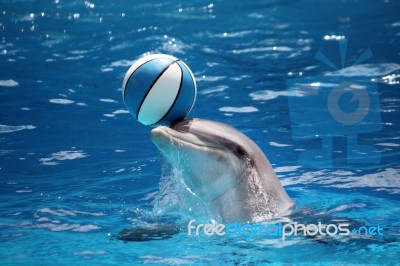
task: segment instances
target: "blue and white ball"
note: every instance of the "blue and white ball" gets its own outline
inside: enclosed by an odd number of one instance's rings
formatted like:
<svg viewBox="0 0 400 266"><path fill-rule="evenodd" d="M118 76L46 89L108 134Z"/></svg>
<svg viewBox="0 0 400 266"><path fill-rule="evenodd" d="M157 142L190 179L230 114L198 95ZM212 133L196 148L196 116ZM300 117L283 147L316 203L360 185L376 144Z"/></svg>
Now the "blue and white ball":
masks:
<svg viewBox="0 0 400 266"><path fill-rule="evenodd" d="M170 124L177 120L182 119L190 112L194 104L197 90L194 75L185 63L178 59L172 56L163 54L153 54L141 58L134 62L127 72L124 78L122 91L124 103L131 114L141 123L145 125L162 124Z"/></svg>

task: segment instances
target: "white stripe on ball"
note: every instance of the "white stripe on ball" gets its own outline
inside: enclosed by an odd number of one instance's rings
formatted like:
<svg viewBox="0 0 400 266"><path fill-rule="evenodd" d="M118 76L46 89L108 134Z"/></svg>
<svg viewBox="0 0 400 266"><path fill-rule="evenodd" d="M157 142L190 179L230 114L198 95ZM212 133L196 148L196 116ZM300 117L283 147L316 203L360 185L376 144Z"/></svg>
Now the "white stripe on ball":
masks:
<svg viewBox="0 0 400 266"><path fill-rule="evenodd" d="M125 75L123 82L123 87L122 85L123 90L122 92L124 96L124 90L125 92L126 85L130 77L139 67L152 60L157 59L161 59L165 58L170 59L174 61L178 60L178 59L172 56L163 54L150 54L152 55L145 56L135 61L131 67L130 67Z"/></svg>
<svg viewBox="0 0 400 266"><path fill-rule="evenodd" d="M180 66L176 63L172 63L168 68L160 77L150 90L143 102L139 111L138 116L138 120L145 125L150 125L156 123L166 114L173 104L178 94L180 86L182 76L182 72Z"/></svg>

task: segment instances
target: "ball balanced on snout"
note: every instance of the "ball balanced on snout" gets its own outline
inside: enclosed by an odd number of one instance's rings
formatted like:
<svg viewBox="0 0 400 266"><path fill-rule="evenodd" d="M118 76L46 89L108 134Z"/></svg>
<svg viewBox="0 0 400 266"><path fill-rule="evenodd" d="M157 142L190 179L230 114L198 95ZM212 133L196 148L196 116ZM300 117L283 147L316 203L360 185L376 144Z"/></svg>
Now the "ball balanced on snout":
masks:
<svg viewBox="0 0 400 266"><path fill-rule="evenodd" d="M124 103L129 111L136 120L145 125L162 124L169 125L176 121L184 118L191 110L194 104L197 90L194 75L187 65L182 61L172 56L163 54L152 54L141 58L134 62L127 72L124 78L122 91Z"/></svg>

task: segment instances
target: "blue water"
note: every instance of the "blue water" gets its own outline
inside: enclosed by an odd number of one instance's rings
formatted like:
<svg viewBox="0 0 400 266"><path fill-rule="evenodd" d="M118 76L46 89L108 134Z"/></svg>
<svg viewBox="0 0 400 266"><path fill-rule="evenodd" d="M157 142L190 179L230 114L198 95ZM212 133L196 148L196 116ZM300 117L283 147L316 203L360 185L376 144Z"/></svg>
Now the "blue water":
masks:
<svg viewBox="0 0 400 266"><path fill-rule="evenodd" d="M267 263L286 264L399 264L400 123L400 5L398 1L316 1L312 0L294 1L167 1L30 1L2 0L0 6L0 264L5 265L134 265L147 264L262 265ZM298 236L285 241L275 238L247 241L243 238L215 237L190 238L184 232L165 240L142 242L125 242L115 237L123 229L158 217L151 217L155 193L159 187L163 161L149 137L150 127L142 126L127 113L121 98L122 79L129 66L141 55L157 52L171 54L185 61L195 74L198 86L198 98L190 116L220 121L237 128L254 140L266 154L290 196L297 202L297 208L358 221L366 225L378 225L384 228L384 237L328 239L322 241ZM292 130L297 123L310 121L313 115L304 116L304 121L293 121L292 115L308 105L307 98L288 93L287 80L321 76L325 82L335 70L314 57L320 50L338 69L342 69L339 45L342 41L349 41L343 67L350 67L368 48L374 56L349 71L368 81L379 97L375 119L366 122L371 130L357 135L358 143L375 147L374 152L357 154L365 161L353 164L346 163L346 137L333 126L333 157L331 163L300 160L302 152L321 148L320 123L300 128L300 138L294 138ZM327 108L322 102L315 114Z"/></svg>

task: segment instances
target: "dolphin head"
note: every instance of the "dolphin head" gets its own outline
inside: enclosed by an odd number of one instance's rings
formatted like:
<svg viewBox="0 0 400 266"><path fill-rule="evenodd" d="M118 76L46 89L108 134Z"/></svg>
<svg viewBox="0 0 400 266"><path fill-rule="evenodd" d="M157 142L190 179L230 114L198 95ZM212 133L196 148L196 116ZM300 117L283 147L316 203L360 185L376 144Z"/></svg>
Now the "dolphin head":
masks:
<svg viewBox="0 0 400 266"><path fill-rule="evenodd" d="M291 207L293 203L286 193L276 176L268 160L258 146L249 138L237 130L225 124L213 121L200 119L192 119L179 121L170 127L160 126L151 130L151 139L167 160L174 168L181 172L182 179L187 188L211 208L225 221L246 220L252 220L256 216L265 216L272 217L282 210Z"/></svg>
<svg viewBox="0 0 400 266"><path fill-rule="evenodd" d="M210 201L220 196L225 191L241 182L240 178L234 177L241 177L246 169L247 165L250 161L248 158L246 143L240 142L238 134L245 136L236 130L224 124L212 121L199 119L193 119L179 121L170 127L160 126L151 131L151 138L153 142L172 166L181 171L185 183L190 190L204 200Z"/></svg>

